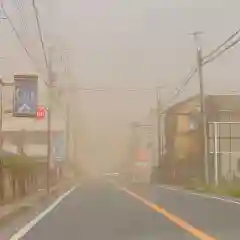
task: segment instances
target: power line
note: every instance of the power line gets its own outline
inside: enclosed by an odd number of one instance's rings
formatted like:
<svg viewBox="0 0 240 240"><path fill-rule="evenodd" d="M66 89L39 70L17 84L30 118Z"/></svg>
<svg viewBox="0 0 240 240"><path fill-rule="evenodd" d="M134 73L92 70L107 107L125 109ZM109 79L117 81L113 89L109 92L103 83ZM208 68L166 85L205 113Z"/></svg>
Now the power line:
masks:
<svg viewBox="0 0 240 240"><path fill-rule="evenodd" d="M226 40L215 49L212 51L202 59L202 64L203 66L207 64L212 62L218 58L225 52L230 49L238 43L240 42L240 37L232 43L224 48L224 49L220 51L218 51L236 36L240 33L240 29L234 33ZM180 88L177 89L170 101L171 102L181 94L194 76L197 72L197 68L193 68L195 69L192 69L188 75L189 75L183 83Z"/></svg>
<svg viewBox="0 0 240 240"><path fill-rule="evenodd" d="M14 25L11 19L5 9L2 3L1 4L1 8L3 12L3 13L5 16L10 25L18 40L20 44L24 50L27 55L30 59L34 65L35 66L36 66L35 61L27 48L24 44L20 36L20 35Z"/></svg>
<svg viewBox="0 0 240 240"><path fill-rule="evenodd" d="M190 81L194 76L197 72L197 68L193 68L195 69L192 69L188 75L188 76L183 83L181 87L177 89L177 90L174 94L172 98L172 100L173 100L180 95L180 94L186 87L189 83Z"/></svg>
<svg viewBox="0 0 240 240"><path fill-rule="evenodd" d="M39 71L38 67L34 59L22 40L20 35L13 23L4 6L2 2L0 5L3 13L9 23L9 24L17 39L21 46L24 50L27 55L33 64L33 65L37 71ZM48 86L48 83L44 80L43 82Z"/></svg>
<svg viewBox="0 0 240 240"><path fill-rule="evenodd" d="M35 0L32 0L32 4L36 20L38 32L39 37L40 41L43 54L45 66L47 71L48 76L49 75L49 71L50 71L48 62L46 50L45 45L43 38L43 35L41 26L39 18L39 14L38 9L35 3ZM45 85L48 87L50 87L50 85L48 81L44 80Z"/></svg>
<svg viewBox="0 0 240 240"><path fill-rule="evenodd" d="M144 92L148 91L152 91L154 90L155 92L155 88L128 88L88 88L81 87L77 88L77 90L81 91L85 91L102 92L119 91L124 91L135 92L140 91Z"/></svg>
<svg viewBox="0 0 240 240"><path fill-rule="evenodd" d="M219 52L214 56L207 60L203 61L203 63L201 64L205 65L212 62L218 58L227 51L233 47L240 42L240 37L237 39L229 45L224 48L224 49Z"/></svg>
<svg viewBox="0 0 240 240"><path fill-rule="evenodd" d="M207 58L210 58L215 54L230 41L236 36L240 33L240 29L239 29L235 32L221 44L216 48L213 50L207 55L203 57L203 61L206 60L207 62Z"/></svg>
<svg viewBox="0 0 240 240"><path fill-rule="evenodd" d="M28 25L27 21L26 21L24 16L22 12L23 8L24 8L23 6L23 2L19 0L15 0L17 10L18 14L19 12L20 18L26 30L28 29Z"/></svg>
<svg viewBox="0 0 240 240"><path fill-rule="evenodd" d="M231 44L229 45L219 52L218 53L217 52L218 50L224 46L234 37L240 32L240 30L239 30L233 34L223 43L214 50L210 52L207 56L203 58L203 63L202 61L203 66L215 60L219 57L225 52L230 49L238 43L240 42L240 37ZM193 68L188 75L188 76L184 81L180 88L177 89L173 95L170 101L170 103L180 95L184 90L189 83L192 78L194 77L197 72L197 68ZM113 89L95 88L80 88L77 90L88 91L102 91L115 90L117 89ZM154 89L119 89L117 90L133 91L150 91ZM211 56L212 56L210 59L206 60L206 59ZM217 54L214 57L214 55L216 52ZM205 62L204 60L205 58Z"/></svg>
<svg viewBox="0 0 240 240"><path fill-rule="evenodd" d="M240 42L240 37L232 43L219 52L220 49L224 46L236 36L240 33L240 29L234 33L226 40L220 45L203 58L202 61L203 66L215 60L219 57L225 52L230 49L238 43ZM184 90L189 83L192 78L194 77L197 72L197 68L193 68L190 72L187 77L184 81L182 85L176 90L175 91L170 101L170 103L178 97ZM92 88L80 88L77 90L88 91L101 91L116 90L116 89L93 88ZM150 91L154 89L119 89L117 90L133 91ZM213 55L216 54L215 56Z"/></svg>
<svg viewBox="0 0 240 240"><path fill-rule="evenodd" d="M38 9L36 5L35 0L32 0L32 4L34 11L36 19L37 26L38 30L38 33L40 41L43 54L44 58L44 60L47 71L49 71L49 68L47 56L45 45L43 38L43 35L41 26L39 18L39 14Z"/></svg>
<svg viewBox="0 0 240 240"><path fill-rule="evenodd" d="M30 27L29 22L24 10L25 10L26 5L23 0L12 0L16 9L16 14L17 16L18 14L21 21L19 22L23 23L20 25L23 26L23 30L25 33L23 31L22 37L22 38L26 45L30 42L28 41L32 42L31 35L31 25ZM29 51L31 51L32 47L28 47ZM22 33L21 28L20 30L19 28L19 33ZM33 57L35 57L33 53L35 52L31 52ZM30 34L30 38L28 38L29 32ZM37 63L37 58L36 61Z"/></svg>

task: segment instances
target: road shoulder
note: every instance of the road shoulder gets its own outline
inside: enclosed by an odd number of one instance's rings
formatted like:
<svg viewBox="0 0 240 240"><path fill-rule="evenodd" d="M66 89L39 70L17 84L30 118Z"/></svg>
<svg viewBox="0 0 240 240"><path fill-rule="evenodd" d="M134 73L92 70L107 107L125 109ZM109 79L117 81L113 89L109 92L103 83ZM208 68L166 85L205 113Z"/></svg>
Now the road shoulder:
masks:
<svg viewBox="0 0 240 240"><path fill-rule="evenodd" d="M72 179L66 179L52 188L50 194L47 194L46 190L42 190L35 194L31 196L25 198L21 200L10 205L4 206L2 207L0 215L0 240L3 236L7 239L17 230L23 227L28 222L41 212L43 211L50 205L60 196L65 192L71 188L77 182Z"/></svg>

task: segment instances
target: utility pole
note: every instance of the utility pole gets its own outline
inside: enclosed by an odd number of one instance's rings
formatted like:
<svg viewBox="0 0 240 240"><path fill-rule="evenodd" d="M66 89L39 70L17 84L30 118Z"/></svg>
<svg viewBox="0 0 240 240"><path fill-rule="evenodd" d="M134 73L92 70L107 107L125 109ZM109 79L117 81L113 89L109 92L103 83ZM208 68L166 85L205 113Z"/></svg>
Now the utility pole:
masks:
<svg viewBox="0 0 240 240"><path fill-rule="evenodd" d="M50 190L50 169L51 153L51 110L50 103L47 110L47 191L49 194Z"/></svg>
<svg viewBox="0 0 240 240"><path fill-rule="evenodd" d="M158 165L159 167L161 163L161 159L163 155L163 148L162 137L161 120L161 102L161 91L162 87L160 86L161 87L157 87L156 91L156 95L157 115L157 155Z"/></svg>
<svg viewBox="0 0 240 240"><path fill-rule="evenodd" d="M0 117L0 139L1 137L0 141L1 139L0 145L1 143L1 147L2 149L3 139L2 133L3 121L3 82L1 78L0 81L0 99L1 103L0 106L1 104Z"/></svg>
<svg viewBox="0 0 240 240"><path fill-rule="evenodd" d="M65 121L65 138L66 136L65 148L66 154L65 152L66 160L68 163L69 165L70 155L70 112L70 100L71 86L69 82L71 78L70 77L69 70L69 66L68 57L66 49L65 48L65 52L66 54L64 58L62 54L61 57L61 61L65 60L64 61L64 70L65 78L69 80L67 81L66 81L64 86L65 88L65 112L66 116Z"/></svg>
<svg viewBox="0 0 240 240"><path fill-rule="evenodd" d="M204 160L205 180L206 184L209 184L209 174L208 155L208 141L207 124L207 120L205 104L205 99L204 86L202 70L203 65L202 62L202 50L199 41L199 35L203 33L200 32L194 32L193 34L195 42L196 42L197 50L197 66L199 82L200 90L200 96L201 116L201 121L203 130L202 134L202 138L203 144L202 143L204 154Z"/></svg>
<svg viewBox="0 0 240 240"><path fill-rule="evenodd" d="M70 135L70 110L69 101L68 103L67 101L66 108L66 157L69 164L69 151L70 153L69 149ZM68 101L68 99L66 100Z"/></svg>
<svg viewBox="0 0 240 240"><path fill-rule="evenodd" d="M52 50L50 47L49 52L48 70L48 84L49 82L48 89L48 99L47 118L47 170L47 192L50 193L50 168L52 153L51 129L52 111L52 103L51 99L52 95L53 74L52 69Z"/></svg>
<svg viewBox="0 0 240 240"><path fill-rule="evenodd" d="M136 122L132 123L132 156L131 156L133 161L132 168L132 181L135 182L136 180L136 165L137 159L138 143L138 139L137 132L138 124L139 123Z"/></svg>
<svg viewBox="0 0 240 240"><path fill-rule="evenodd" d="M0 146L2 150L3 142L3 136L2 132L3 122L3 84L2 79L0 79L1 83L0 90L0 96L1 94L0 99L1 103L0 122L0 142L1 140L0 144L1 144ZM0 182L1 180L0 187L0 196L2 201L4 197L4 186L3 181L4 183L3 170L3 161L4 160L0 159Z"/></svg>

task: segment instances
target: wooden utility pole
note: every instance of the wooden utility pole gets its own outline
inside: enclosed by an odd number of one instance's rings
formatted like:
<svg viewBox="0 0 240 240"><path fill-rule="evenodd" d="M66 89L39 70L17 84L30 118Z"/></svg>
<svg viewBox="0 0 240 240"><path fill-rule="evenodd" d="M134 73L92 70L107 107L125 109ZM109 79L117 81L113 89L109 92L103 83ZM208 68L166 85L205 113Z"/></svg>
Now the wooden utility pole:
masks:
<svg viewBox="0 0 240 240"><path fill-rule="evenodd" d="M204 84L202 70L203 65L202 58L202 51L201 47L199 43L199 35L203 33L199 32L194 32L193 34L195 42L196 42L197 50L197 66L199 82L200 92L200 99L201 113L202 133L203 149L204 153L203 158L204 156L204 164L205 180L206 184L209 184L209 173L208 154L208 141L207 124L207 120L205 104L205 99Z"/></svg>
<svg viewBox="0 0 240 240"><path fill-rule="evenodd" d="M162 87L157 87L156 92L156 97L157 113L157 152L158 166L160 166L162 157L163 155L163 138L162 136L163 134L161 126L162 126L161 123L162 110L161 95L161 91Z"/></svg>
<svg viewBox="0 0 240 240"><path fill-rule="evenodd" d="M50 47L49 51L48 70L48 84L49 82L48 89L48 99L47 118L47 172L47 192L50 193L50 168L52 157L52 134L52 129L51 125L52 121L52 90L54 79L53 80L52 61L52 50Z"/></svg>

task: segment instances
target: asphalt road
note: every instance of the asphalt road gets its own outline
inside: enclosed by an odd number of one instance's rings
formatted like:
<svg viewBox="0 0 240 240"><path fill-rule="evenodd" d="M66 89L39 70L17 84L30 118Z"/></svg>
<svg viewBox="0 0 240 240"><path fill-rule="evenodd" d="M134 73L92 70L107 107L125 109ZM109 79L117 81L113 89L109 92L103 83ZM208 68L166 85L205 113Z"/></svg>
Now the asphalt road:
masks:
<svg viewBox="0 0 240 240"><path fill-rule="evenodd" d="M45 215L33 222L29 226L18 233L11 239L36 240L44 239L53 240L69 240L73 239L92 240L157 240L161 239L166 240L185 240L200 239L204 240L225 239L229 240L234 239L238 240L240 237L240 205L236 202L229 200L222 200L191 194L181 190L170 189L158 186L150 186L136 185L125 188L120 188L108 182L95 181L86 183L77 188L68 195ZM25 231L26 233L22 238L20 233Z"/></svg>

